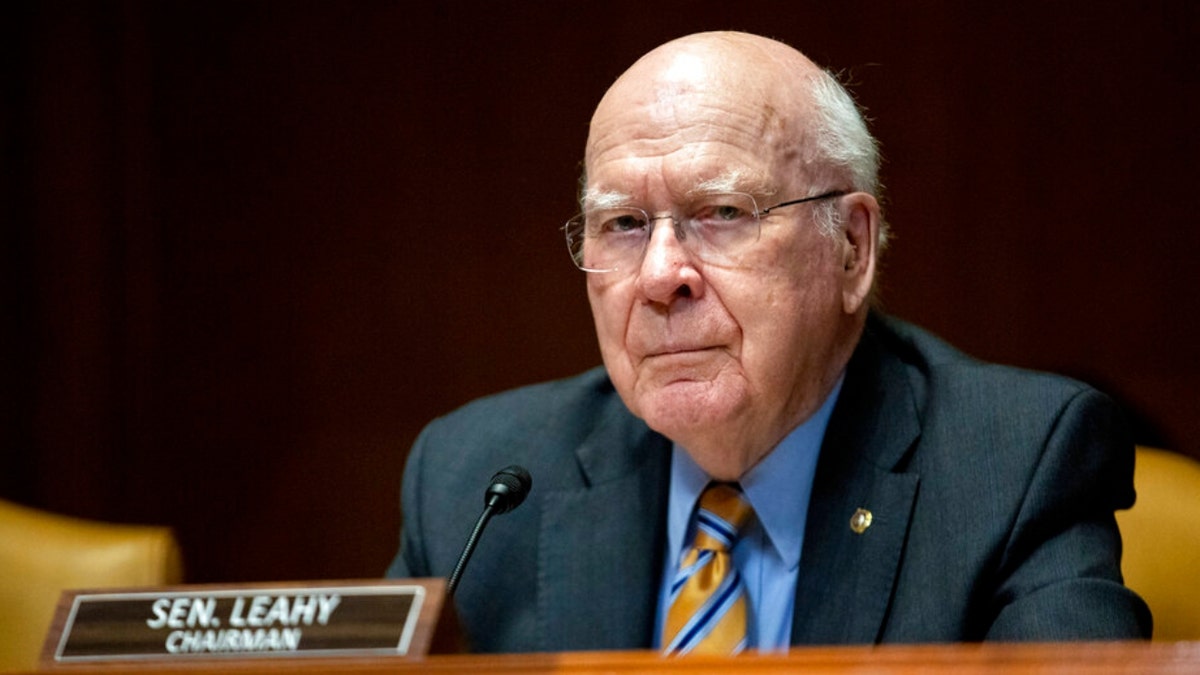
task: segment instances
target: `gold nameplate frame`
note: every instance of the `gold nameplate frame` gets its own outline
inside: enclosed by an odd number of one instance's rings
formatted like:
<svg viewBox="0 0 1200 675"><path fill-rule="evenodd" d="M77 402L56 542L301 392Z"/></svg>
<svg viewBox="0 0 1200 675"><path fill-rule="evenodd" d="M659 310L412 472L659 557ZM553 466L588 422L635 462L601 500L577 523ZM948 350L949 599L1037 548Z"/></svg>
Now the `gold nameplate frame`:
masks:
<svg viewBox="0 0 1200 675"><path fill-rule="evenodd" d="M224 585L196 585L142 589L68 590L63 593L41 657L44 664L86 663L141 660L240 657L378 656L421 657L433 651L454 651L452 618L444 606L445 585L442 579L417 579Z"/></svg>

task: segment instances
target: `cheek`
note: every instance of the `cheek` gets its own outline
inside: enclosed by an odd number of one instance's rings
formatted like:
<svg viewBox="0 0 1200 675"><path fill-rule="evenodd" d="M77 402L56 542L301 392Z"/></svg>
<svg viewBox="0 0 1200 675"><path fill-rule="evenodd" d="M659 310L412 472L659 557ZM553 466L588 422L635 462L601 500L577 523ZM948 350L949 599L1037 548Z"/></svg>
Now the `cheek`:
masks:
<svg viewBox="0 0 1200 675"><path fill-rule="evenodd" d="M744 336L743 361L747 370L756 371L768 380L788 376L789 370L803 360L804 354L824 338L825 328L835 323L841 308L841 297L835 274L828 268L833 256L811 251L807 257L792 257L774 256L758 269L773 271L754 278L754 283L732 285L727 295L731 310L742 327Z"/></svg>
<svg viewBox="0 0 1200 675"><path fill-rule="evenodd" d="M606 364L611 368L615 366L617 361L624 361L618 356L625 352L625 336L628 324L632 298L629 292L622 292L622 285L599 283L604 280L589 276L588 295L599 345Z"/></svg>
<svg viewBox="0 0 1200 675"><path fill-rule="evenodd" d="M598 343L605 368L619 396L634 415L644 417L642 407L634 394L637 378L637 372L631 359L626 342L631 308L633 300L631 292L622 292L620 285L589 283L588 292Z"/></svg>

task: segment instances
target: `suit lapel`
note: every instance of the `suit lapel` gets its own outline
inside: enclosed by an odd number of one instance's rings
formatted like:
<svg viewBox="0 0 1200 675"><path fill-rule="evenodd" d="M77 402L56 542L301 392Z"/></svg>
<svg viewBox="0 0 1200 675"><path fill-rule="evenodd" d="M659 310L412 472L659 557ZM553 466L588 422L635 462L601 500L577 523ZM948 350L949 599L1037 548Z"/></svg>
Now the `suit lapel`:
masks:
<svg viewBox="0 0 1200 675"><path fill-rule="evenodd" d="M792 644L875 643L880 636L891 599L919 481L917 474L898 472L920 432L918 410L907 367L883 350L869 327L849 366L842 392L830 422L817 467L799 571L792 634ZM851 518L861 508L871 513L870 525L858 533L851 526Z"/></svg>
<svg viewBox="0 0 1200 675"><path fill-rule="evenodd" d="M609 408L594 432L576 451L582 478L580 487L550 492L543 495L541 528L538 567L538 623L543 649L574 650L650 647L652 641L665 535L665 516L670 448L668 440L650 431L618 402Z"/></svg>

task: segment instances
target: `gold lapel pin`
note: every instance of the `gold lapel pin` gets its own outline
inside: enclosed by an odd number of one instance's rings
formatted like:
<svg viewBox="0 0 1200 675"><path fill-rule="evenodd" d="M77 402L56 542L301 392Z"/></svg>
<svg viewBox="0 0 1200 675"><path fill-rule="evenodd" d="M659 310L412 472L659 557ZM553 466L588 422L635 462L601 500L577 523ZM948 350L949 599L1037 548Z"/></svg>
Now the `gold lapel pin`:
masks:
<svg viewBox="0 0 1200 675"><path fill-rule="evenodd" d="M857 534L863 534L871 525L873 518L873 514L868 510L859 507L852 516L849 523L852 531Z"/></svg>

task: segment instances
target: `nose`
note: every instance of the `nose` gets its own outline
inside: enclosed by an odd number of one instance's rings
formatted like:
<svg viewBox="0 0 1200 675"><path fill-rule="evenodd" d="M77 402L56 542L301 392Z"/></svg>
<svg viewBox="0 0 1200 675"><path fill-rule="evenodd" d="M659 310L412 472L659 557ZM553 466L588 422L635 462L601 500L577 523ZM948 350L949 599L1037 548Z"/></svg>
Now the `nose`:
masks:
<svg viewBox="0 0 1200 675"><path fill-rule="evenodd" d="M649 225L651 229L644 256L638 273L637 284L640 293L649 301L669 305L678 298L697 297L703 292L703 279L694 259L684 244L686 234L670 215L654 216ZM666 227L656 227L660 222Z"/></svg>

